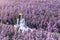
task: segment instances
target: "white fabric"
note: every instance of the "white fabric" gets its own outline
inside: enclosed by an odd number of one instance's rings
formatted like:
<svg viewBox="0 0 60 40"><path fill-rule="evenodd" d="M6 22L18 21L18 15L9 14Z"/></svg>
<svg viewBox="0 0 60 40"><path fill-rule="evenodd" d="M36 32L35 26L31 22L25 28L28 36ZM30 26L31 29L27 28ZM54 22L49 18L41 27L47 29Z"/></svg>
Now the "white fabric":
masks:
<svg viewBox="0 0 60 40"><path fill-rule="evenodd" d="M26 27L25 20L24 18L20 20L20 26L19 30L22 30L24 33L24 31L28 31L29 28L32 32L33 30L32 29L27 26Z"/></svg>
<svg viewBox="0 0 60 40"><path fill-rule="evenodd" d="M28 31L29 28L32 32L34 30L30 28L25 24L25 19L24 18L20 20L20 24L16 25L13 25L17 28L19 28L18 31L22 30L22 32L27 31Z"/></svg>

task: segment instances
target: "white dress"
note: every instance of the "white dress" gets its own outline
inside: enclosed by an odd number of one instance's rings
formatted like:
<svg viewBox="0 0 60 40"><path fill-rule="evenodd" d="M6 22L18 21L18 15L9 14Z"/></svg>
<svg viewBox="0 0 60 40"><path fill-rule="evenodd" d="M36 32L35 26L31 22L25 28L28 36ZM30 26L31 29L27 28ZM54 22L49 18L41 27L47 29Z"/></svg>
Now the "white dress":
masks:
<svg viewBox="0 0 60 40"><path fill-rule="evenodd" d="M28 31L28 29L32 31L34 31L32 29L28 27L25 23L25 19L24 18L20 20L20 26L18 31L21 30L24 32L24 31Z"/></svg>

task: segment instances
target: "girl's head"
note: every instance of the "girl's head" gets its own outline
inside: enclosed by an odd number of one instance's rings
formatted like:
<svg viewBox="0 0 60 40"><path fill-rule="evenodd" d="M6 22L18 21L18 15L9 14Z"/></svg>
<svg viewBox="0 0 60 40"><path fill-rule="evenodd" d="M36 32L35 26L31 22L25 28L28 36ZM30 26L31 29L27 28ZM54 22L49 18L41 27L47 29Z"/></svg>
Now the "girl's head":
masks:
<svg viewBox="0 0 60 40"><path fill-rule="evenodd" d="M21 13L19 13L19 17L18 15L19 19L19 21L23 18L23 14Z"/></svg>

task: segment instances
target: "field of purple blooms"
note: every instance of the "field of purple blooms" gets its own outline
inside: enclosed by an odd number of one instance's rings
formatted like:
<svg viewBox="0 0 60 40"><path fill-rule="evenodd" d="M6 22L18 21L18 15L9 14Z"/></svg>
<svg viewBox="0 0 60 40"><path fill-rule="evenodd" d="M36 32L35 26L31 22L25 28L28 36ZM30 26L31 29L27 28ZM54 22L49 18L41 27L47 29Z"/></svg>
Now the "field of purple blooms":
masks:
<svg viewBox="0 0 60 40"><path fill-rule="evenodd" d="M1 24L0 22L0 40L60 40L60 34L55 32L48 32L42 29L38 29L36 30L35 28L33 32L29 31L31 30L25 31L23 34L21 29L20 32L16 31L15 32L12 25Z"/></svg>
<svg viewBox="0 0 60 40"><path fill-rule="evenodd" d="M0 3L0 23L3 23L1 24L0 25L0 40L60 40L60 0L1 0ZM33 30L35 31L31 32L29 29L28 32L24 32L24 33L16 31L17 32L14 31L13 26L15 23L16 25L16 20L19 13L23 13L25 15L23 15L26 20L27 27L28 26L31 28L37 28ZM6 25L7 21L8 19L9 26L7 23Z"/></svg>

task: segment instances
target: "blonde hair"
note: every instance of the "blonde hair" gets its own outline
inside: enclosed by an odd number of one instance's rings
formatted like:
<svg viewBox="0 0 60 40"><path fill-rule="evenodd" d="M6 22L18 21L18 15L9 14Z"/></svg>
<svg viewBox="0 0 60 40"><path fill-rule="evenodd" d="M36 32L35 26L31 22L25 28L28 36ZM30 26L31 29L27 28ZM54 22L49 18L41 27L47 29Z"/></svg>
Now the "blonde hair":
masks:
<svg viewBox="0 0 60 40"><path fill-rule="evenodd" d="M19 13L19 19L20 21L23 17L23 14L21 13Z"/></svg>
<svg viewBox="0 0 60 40"><path fill-rule="evenodd" d="M24 14L20 13L18 14L22 16Z"/></svg>

